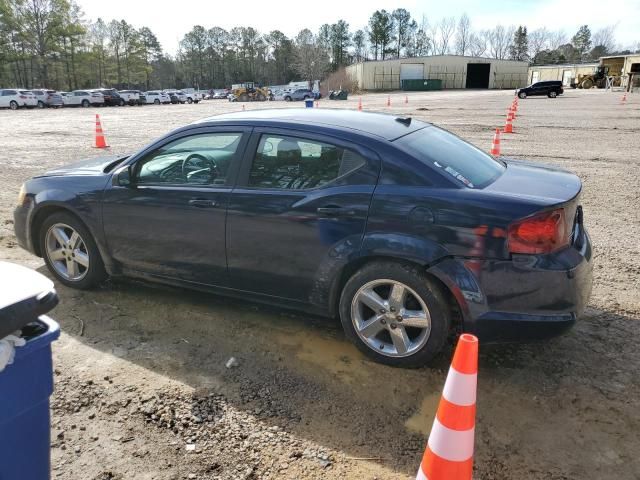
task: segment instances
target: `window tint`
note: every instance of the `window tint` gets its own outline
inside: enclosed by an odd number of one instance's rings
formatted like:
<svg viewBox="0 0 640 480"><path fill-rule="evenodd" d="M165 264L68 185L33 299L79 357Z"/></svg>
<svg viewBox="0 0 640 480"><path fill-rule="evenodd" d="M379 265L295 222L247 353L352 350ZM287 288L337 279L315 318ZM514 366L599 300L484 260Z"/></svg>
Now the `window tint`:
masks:
<svg viewBox="0 0 640 480"><path fill-rule="evenodd" d="M331 182L337 178L353 172L365 164L364 158L354 152L332 145L316 141L284 136L263 135L259 143L255 158L251 170L249 180L249 186L261 188L282 189L305 189L318 188Z"/></svg>
<svg viewBox="0 0 640 480"><path fill-rule="evenodd" d="M452 134L436 127L427 127L400 138L394 142L403 147L418 159L429 165L444 172L454 179L470 188L480 188L490 183L498 177L506 169L503 164L467 142Z"/></svg>
<svg viewBox="0 0 640 480"><path fill-rule="evenodd" d="M235 154L242 135L241 133L225 133L200 134L182 138L166 144L148 155L136 164L135 175L138 184L167 184L224 185L231 162Z"/></svg>

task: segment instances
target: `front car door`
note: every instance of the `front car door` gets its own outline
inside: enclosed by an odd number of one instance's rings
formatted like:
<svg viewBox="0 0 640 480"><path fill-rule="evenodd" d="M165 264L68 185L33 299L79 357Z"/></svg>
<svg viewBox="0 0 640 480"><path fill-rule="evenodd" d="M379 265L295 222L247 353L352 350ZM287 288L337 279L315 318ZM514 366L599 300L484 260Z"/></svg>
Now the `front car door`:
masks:
<svg viewBox="0 0 640 480"><path fill-rule="evenodd" d="M232 192L227 215L227 253L231 283L234 288L287 299L326 306L329 285L337 269L359 251L366 224L369 206L380 169L380 161L377 155L363 146L348 143L340 139L287 130L256 128L249 144L237 186Z"/></svg>
<svg viewBox="0 0 640 480"><path fill-rule="evenodd" d="M167 138L131 160L114 178L113 184L104 191L103 220L105 235L112 258L128 270L207 285L224 285L227 279L227 270L225 248L225 216L229 194L237 173L238 163L248 140L250 129L243 127L199 127Z"/></svg>

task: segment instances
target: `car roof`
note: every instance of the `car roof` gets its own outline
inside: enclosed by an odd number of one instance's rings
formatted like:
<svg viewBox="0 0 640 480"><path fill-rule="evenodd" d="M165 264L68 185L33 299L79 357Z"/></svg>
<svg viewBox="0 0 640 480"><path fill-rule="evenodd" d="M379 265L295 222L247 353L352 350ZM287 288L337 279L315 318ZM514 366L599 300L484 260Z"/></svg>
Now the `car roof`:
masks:
<svg viewBox="0 0 640 480"><path fill-rule="evenodd" d="M400 117L395 115L339 109L291 108L246 111L223 114L196 121L194 124L211 123L224 123L236 121L257 126L285 126L284 124L297 124L316 125L341 130L348 129L383 138L387 140L393 140L402 136L430 125L430 124L416 119Z"/></svg>

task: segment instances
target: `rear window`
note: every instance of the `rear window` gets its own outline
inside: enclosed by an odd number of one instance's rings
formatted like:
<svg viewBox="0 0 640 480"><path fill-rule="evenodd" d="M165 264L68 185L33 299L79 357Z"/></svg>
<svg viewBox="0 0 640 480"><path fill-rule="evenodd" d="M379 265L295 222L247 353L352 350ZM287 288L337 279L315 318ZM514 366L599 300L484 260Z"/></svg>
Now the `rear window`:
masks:
<svg viewBox="0 0 640 480"><path fill-rule="evenodd" d="M394 143L402 147L415 157L433 168L440 170L455 181L469 188L481 188L491 183L505 171L505 165L469 143L450 133L436 127L431 126L416 131L397 139Z"/></svg>

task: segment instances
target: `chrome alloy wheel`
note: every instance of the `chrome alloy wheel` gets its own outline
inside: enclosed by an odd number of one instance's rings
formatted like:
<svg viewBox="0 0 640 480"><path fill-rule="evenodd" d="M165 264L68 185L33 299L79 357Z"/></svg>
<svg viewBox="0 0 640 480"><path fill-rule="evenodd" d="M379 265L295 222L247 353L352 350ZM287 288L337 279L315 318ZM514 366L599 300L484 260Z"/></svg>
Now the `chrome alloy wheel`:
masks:
<svg viewBox="0 0 640 480"><path fill-rule="evenodd" d="M378 279L370 282L362 286L355 294L351 306L351 317L356 333L362 341L379 354L391 357L407 357L419 351L428 341L431 330L431 318L427 306L417 293L406 285L398 281L386 279Z"/></svg>
<svg viewBox="0 0 640 480"><path fill-rule="evenodd" d="M47 232L45 240L46 254L51 264L59 275L65 279L71 281L79 281L85 277L89 269L90 260L87 247L84 241L78 233L71 226L61 223L56 223L50 227Z"/></svg>

